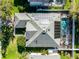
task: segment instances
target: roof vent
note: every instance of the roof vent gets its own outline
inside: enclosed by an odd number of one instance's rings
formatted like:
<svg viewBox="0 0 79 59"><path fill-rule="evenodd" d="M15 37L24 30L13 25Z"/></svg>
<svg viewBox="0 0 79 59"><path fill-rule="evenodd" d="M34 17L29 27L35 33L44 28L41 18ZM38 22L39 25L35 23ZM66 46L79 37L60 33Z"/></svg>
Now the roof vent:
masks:
<svg viewBox="0 0 79 59"><path fill-rule="evenodd" d="M42 34L46 34L46 32L47 31L43 30Z"/></svg>

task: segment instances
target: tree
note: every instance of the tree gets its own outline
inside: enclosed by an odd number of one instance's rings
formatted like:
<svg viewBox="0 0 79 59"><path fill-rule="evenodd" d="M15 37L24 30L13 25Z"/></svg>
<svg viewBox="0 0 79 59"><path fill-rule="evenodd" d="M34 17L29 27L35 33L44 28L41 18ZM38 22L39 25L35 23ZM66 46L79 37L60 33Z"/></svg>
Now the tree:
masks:
<svg viewBox="0 0 79 59"><path fill-rule="evenodd" d="M48 54L48 50L45 50L45 49L41 51L42 55L44 55Z"/></svg>
<svg viewBox="0 0 79 59"><path fill-rule="evenodd" d="M20 6L18 6L19 11L22 12L24 11L24 7Z"/></svg>
<svg viewBox="0 0 79 59"><path fill-rule="evenodd" d="M30 10L29 11L30 7L28 0L20 0L20 1L18 0L14 0L14 5L18 7L19 5L19 10L22 12L24 11L29 12ZM22 10L23 11L21 11L21 10Z"/></svg>
<svg viewBox="0 0 79 59"><path fill-rule="evenodd" d="M2 45L2 51L5 51L2 53L5 58L6 50L6 49L9 44L11 38L13 38L13 27L9 25L5 24L5 22L4 22L1 28L3 36Z"/></svg>
<svg viewBox="0 0 79 59"><path fill-rule="evenodd" d="M28 52L23 52L21 55L20 59L28 59L29 55Z"/></svg>
<svg viewBox="0 0 79 59"><path fill-rule="evenodd" d="M70 1L68 0L66 0L66 5L65 3L64 9L70 9L71 5Z"/></svg>

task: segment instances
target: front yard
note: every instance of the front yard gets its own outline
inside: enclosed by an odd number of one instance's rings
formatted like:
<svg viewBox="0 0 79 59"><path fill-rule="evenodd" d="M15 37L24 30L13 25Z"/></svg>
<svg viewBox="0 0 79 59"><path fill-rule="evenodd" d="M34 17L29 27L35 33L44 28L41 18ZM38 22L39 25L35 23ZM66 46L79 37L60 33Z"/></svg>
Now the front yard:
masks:
<svg viewBox="0 0 79 59"><path fill-rule="evenodd" d="M6 56L1 59L28 59L28 53L26 51L21 53L19 53L17 45L17 41L18 37L15 37L12 42L12 40L11 40L7 48L6 55Z"/></svg>
<svg viewBox="0 0 79 59"><path fill-rule="evenodd" d="M6 57L2 58L5 59L20 59L20 54L18 52L17 47L17 43L16 38L12 41L10 41L9 45L8 45L6 53Z"/></svg>

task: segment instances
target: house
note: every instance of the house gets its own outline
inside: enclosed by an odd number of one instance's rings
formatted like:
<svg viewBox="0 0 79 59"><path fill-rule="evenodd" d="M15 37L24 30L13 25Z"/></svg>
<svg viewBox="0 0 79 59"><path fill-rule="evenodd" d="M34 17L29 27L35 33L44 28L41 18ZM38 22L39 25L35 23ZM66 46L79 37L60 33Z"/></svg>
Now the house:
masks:
<svg viewBox="0 0 79 59"><path fill-rule="evenodd" d="M63 15L68 16L64 14L61 16L61 13L17 13L15 14L14 23L14 35L25 35L26 39L26 47L45 47L50 48L48 47L56 48L60 48L61 46L60 47L61 35L61 18L63 18Z"/></svg>
<svg viewBox="0 0 79 59"><path fill-rule="evenodd" d="M40 7L41 5L42 7L45 6L63 6L65 4L65 0L29 0L27 1L31 4L29 5L33 7L35 6L39 7L38 6Z"/></svg>

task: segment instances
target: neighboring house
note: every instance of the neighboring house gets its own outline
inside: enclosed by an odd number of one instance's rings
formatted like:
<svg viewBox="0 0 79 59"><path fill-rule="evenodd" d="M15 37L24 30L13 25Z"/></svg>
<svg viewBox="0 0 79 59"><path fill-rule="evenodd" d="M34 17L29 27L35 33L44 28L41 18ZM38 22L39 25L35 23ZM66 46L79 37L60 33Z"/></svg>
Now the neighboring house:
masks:
<svg viewBox="0 0 79 59"><path fill-rule="evenodd" d="M14 23L14 34L17 35L24 34L26 37L26 47L46 47L59 48L60 47L61 33L61 24L60 26L61 22L61 18L64 16L61 16L61 13L17 13L15 14Z"/></svg>
<svg viewBox="0 0 79 59"><path fill-rule="evenodd" d="M65 3L67 1L63 0L28 0L28 1L30 4L30 6L40 6L38 7L43 6L61 6L62 7Z"/></svg>

